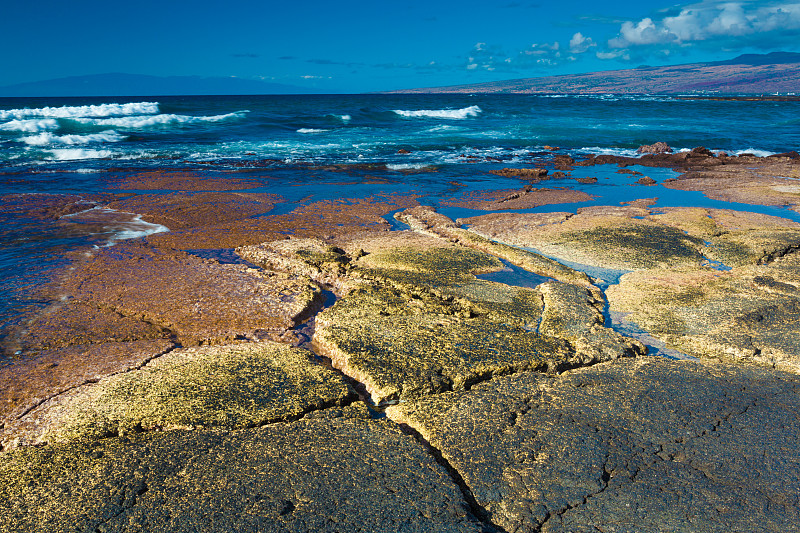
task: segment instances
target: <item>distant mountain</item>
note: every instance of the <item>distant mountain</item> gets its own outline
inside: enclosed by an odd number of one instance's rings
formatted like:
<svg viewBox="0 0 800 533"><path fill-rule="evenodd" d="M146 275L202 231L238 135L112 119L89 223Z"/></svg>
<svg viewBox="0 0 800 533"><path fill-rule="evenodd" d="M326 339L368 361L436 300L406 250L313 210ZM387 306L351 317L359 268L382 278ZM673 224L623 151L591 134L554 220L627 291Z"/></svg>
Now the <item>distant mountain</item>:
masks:
<svg viewBox="0 0 800 533"><path fill-rule="evenodd" d="M173 76L165 77L118 73L103 74L69 77L5 86L0 88L0 96L7 97L72 96L156 96L179 95L242 95L265 94L301 94L315 92L300 87L232 77Z"/></svg>
<svg viewBox="0 0 800 533"><path fill-rule="evenodd" d="M749 54L726 61L658 67L643 66L633 69L520 79L465 85L392 91L394 93L498 93L521 94L670 94L702 93L707 94L749 94L800 93L800 53L774 52L765 55Z"/></svg>

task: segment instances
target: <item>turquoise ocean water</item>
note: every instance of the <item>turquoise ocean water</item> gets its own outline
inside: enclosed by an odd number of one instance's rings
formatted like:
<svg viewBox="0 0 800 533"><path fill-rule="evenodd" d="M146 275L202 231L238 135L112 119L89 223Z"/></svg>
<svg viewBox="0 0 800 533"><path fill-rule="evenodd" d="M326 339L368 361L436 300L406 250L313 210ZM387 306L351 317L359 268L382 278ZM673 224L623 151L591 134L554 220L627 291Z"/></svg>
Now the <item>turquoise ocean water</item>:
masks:
<svg viewBox="0 0 800 533"><path fill-rule="evenodd" d="M109 217L105 222L63 219L57 224L26 212L25 195L65 195L89 196L112 192L108 182L127 173L158 170L189 171L199 179L219 176L260 179L264 185L252 190L281 194L288 202L275 208L285 213L299 203L331 198L415 192L424 196L419 201L431 205L465 191L521 187L520 181L488 174L489 170L531 164L534 159L549 158L546 145L577 158L590 153L633 155L638 146L664 140L677 150L701 146L734 154L747 152L764 155L800 149L800 102L700 100L652 96L408 95L307 95L299 96L203 96L179 97L0 99L0 327L13 321L30 302L23 294L54 268L64 264L64 254L88 246L101 246L159 229L138 219L135 213ZM629 178L616 174L612 168L577 168L572 177L599 176L598 184L551 180L541 186L579 188L599 197L591 203L616 203L640 197L659 196L659 205L702 205L743 209L797 218L787 209L740 206L707 200L701 194L671 191L662 187L632 187ZM658 181L676 175L668 169L647 169L647 174ZM572 211L585 204L545 206L537 210ZM471 213L446 207L443 211L453 217Z"/></svg>

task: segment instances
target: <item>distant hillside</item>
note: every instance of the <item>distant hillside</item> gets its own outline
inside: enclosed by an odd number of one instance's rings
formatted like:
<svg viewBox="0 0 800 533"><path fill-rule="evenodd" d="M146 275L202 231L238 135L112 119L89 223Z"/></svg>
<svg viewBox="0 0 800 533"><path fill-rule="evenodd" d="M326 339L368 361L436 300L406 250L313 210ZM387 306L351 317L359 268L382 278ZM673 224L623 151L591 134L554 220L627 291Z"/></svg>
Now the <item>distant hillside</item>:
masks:
<svg viewBox="0 0 800 533"><path fill-rule="evenodd" d="M520 79L465 85L392 91L394 93L488 93L533 94L639 94L643 93L656 94L712 93L727 94L749 94L800 93L800 53L775 52L766 55L748 54L727 61L659 67L646 66L633 69Z"/></svg>
<svg viewBox="0 0 800 533"><path fill-rule="evenodd" d="M181 76L164 77L118 73L68 77L6 86L0 88L0 96L5 97L74 96L155 96L178 95L242 95L265 94L299 94L313 92L300 87L231 77L215 77Z"/></svg>

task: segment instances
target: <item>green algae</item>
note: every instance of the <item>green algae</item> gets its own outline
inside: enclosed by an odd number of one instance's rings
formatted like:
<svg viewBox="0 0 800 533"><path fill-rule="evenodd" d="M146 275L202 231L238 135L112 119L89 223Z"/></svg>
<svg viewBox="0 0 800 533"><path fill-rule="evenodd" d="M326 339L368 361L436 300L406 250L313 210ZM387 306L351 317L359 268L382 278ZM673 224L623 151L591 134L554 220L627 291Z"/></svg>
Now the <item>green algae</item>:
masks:
<svg viewBox="0 0 800 533"><path fill-rule="evenodd" d="M639 345L603 327L602 306L586 288L554 282L574 289L570 294L552 302L550 311L540 291L476 279L475 273L502 266L501 262L488 254L463 246L420 249L393 248L361 257L350 274L361 276L364 282L319 316L314 341L321 352L331 357L334 365L364 384L377 403L468 388L470 384L492 376L526 370L553 371L576 364L585 364L644 352ZM552 316L557 312L573 323L571 332L556 328L544 333L539 331L544 309ZM590 339L600 347L592 350Z"/></svg>
<svg viewBox="0 0 800 533"><path fill-rule="evenodd" d="M296 418L309 411L347 402L353 397L353 391L335 373L309 361L308 352L275 343L259 343L183 350L172 352L135 371L105 378L95 385L86 387L69 402L66 414L42 436L45 441L61 441L98 438L156 429L212 427L233 428L251 427L277 421Z"/></svg>

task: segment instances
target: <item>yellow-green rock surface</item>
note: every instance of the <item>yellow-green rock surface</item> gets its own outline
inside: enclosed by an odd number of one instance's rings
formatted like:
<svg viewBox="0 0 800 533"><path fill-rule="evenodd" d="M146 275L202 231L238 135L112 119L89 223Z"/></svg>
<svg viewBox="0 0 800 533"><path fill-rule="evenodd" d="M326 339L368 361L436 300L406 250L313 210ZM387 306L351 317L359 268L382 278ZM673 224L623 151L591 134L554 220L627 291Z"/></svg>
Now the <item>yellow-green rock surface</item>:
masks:
<svg viewBox="0 0 800 533"><path fill-rule="evenodd" d="M310 361L309 352L273 342L178 349L155 359L138 369L110 376L55 397L3 429L5 446L77 440L89 440L144 431L184 428L244 428L297 418L309 411L346 403L354 398L354 393L338 374Z"/></svg>

